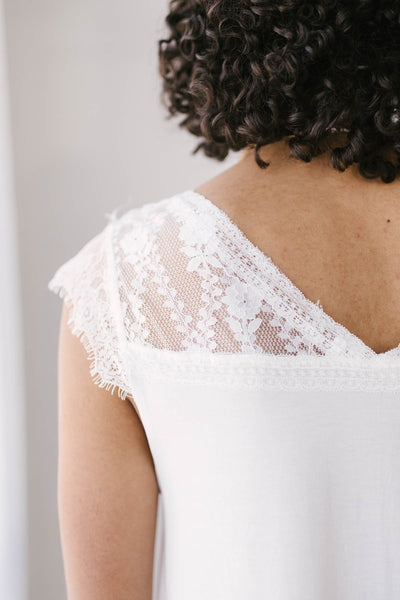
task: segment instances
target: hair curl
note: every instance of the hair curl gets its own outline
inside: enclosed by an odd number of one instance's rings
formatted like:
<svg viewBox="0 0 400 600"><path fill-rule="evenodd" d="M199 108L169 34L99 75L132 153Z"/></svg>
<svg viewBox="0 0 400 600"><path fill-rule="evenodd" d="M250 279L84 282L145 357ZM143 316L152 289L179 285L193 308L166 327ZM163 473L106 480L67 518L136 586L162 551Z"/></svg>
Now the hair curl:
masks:
<svg viewBox="0 0 400 600"><path fill-rule="evenodd" d="M292 155L308 163L314 157L330 149L333 168L343 172L351 164L358 163L359 172L367 179L380 177L384 183L391 183L400 171L400 4L389 0L320 0L316 1L284 0L170 0L166 22L171 37L158 41L159 71L163 80L161 100L169 112L169 117L181 113L186 115L179 125L203 140L192 152L202 149L206 156L223 161L229 152L253 146L256 163L263 169L269 165L258 155L260 147L288 137L288 145ZM334 131L347 131L345 146L329 148L328 140ZM387 159L385 149L390 152L391 158Z"/></svg>

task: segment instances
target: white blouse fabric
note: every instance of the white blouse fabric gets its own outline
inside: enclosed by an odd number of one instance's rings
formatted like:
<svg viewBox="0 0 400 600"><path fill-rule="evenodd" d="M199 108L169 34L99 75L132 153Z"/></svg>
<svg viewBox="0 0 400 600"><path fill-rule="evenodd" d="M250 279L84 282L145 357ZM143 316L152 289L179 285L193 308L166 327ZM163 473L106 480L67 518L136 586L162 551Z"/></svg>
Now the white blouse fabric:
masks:
<svg viewBox="0 0 400 600"><path fill-rule="evenodd" d="M120 399L133 398L140 413L154 461L163 513L162 539L155 560L157 575L153 588L154 600L237 600L250 599L293 600L396 600L400 599L400 346L380 355L323 311L321 304L310 301L265 253L252 243L223 210L192 189L130 209L117 217L115 210L102 231L56 271L48 286L70 306L69 325L87 349L92 377L98 386L117 391Z"/></svg>

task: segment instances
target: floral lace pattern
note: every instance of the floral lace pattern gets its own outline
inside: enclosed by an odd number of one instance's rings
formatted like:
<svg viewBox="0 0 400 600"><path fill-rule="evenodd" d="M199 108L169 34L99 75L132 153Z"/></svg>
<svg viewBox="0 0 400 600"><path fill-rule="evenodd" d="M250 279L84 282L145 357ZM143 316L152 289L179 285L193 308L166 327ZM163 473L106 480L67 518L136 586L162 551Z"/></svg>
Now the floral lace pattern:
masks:
<svg viewBox="0 0 400 600"><path fill-rule="evenodd" d="M106 227L72 258L59 268L48 285L49 289L64 297L69 308L69 324L73 332L83 341L91 360L91 373L98 385L112 389L116 387L121 398L131 394L132 362L130 358L133 349L140 354L150 373L155 371L164 356L176 375L176 357L188 359L182 361L182 375L192 356L195 360L216 355L244 356L251 361L251 355L261 355L253 362L264 361L264 372L268 358L298 357L297 367L303 368L307 361L329 357L332 362L350 359L370 364L391 364L400 354L400 346L379 355L325 313L320 305L309 301L264 253L249 240L224 212L200 194L192 190L187 190L176 195L129 210L119 217L114 213ZM229 372L234 377L234 364ZM154 349L154 359L148 355Z"/></svg>

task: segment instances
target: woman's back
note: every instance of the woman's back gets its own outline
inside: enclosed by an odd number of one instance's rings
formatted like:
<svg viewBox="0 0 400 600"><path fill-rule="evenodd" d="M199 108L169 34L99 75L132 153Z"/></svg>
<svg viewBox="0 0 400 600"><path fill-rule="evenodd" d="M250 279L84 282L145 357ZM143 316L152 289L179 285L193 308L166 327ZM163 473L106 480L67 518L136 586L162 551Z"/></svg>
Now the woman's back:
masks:
<svg viewBox="0 0 400 600"><path fill-rule="evenodd" d="M154 597L158 600L238 599L266 594L279 600L351 600L355 598L394 599L400 594L400 580L396 566L400 557L398 494L400 482L399 342L379 353L317 306L269 257L252 243L218 206L197 191L190 190L135 208L111 220L107 228L57 272L49 287L65 296L71 309L70 323L76 335L83 335L93 361L91 371L97 384L118 389L122 398L132 399L139 412L149 451L139 470L145 474L146 485L128 482L138 467L130 443L124 449L114 427L102 426L110 438L98 456L121 456L122 464L107 477L107 497L125 481L124 512L118 499L118 531L126 543L128 533L121 533L120 518L132 537L133 556L145 557L144 569L149 573L154 514L155 485L150 476L150 464L154 464L161 518L155 558ZM136 526L142 538L133 536L131 512L144 515ZM256 228L266 242L277 234L269 226ZM140 580L149 598L149 577ZM298 252L291 264L301 264ZM323 237L319 231L316 252ZM134 506L141 499L140 513ZM292 253L287 240L287 257Z"/></svg>

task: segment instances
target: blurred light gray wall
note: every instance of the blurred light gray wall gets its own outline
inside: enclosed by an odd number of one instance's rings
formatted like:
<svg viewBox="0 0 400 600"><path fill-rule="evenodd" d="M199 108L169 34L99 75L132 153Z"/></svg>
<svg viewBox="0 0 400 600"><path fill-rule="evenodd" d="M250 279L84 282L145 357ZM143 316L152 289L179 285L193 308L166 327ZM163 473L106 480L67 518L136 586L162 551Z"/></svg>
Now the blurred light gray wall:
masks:
<svg viewBox="0 0 400 600"><path fill-rule="evenodd" d="M56 268L73 254L105 225L104 214L131 199L137 206L196 186L237 162L233 154L223 164L191 152L199 140L177 127L181 118L168 121L159 99L161 84L157 71L157 40L167 34L163 22L168 6L167 0L144 2L109 0L5 0L6 29L11 93L11 109L22 284L26 366L29 529L29 600L63 600L66 596L58 525L56 481L57 457L57 406L56 371L58 332L61 301L47 290L47 283Z"/></svg>

